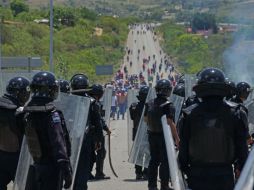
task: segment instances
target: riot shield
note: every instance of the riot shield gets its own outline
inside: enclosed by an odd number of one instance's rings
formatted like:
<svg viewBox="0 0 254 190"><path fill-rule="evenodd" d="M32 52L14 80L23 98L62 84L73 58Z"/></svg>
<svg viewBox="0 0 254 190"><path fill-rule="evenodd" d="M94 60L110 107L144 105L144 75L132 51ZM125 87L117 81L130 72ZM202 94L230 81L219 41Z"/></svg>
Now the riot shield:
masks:
<svg viewBox="0 0 254 190"><path fill-rule="evenodd" d="M128 154L130 155L132 144L133 146L133 139L132 141L133 131L133 121L131 119L129 109L132 103L137 102L138 100L136 96L138 95L138 91L136 90L130 89L129 91L128 89L127 99L127 103L128 107L127 108L127 123L128 129L127 133L128 137Z"/></svg>
<svg viewBox="0 0 254 190"><path fill-rule="evenodd" d="M248 102L244 105L248 108L248 116L249 126L249 130L250 134L254 134L254 100L252 100Z"/></svg>
<svg viewBox="0 0 254 190"><path fill-rule="evenodd" d="M234 190L253 190L254 184L254 150L253 148L249 155L247 160L241 173L240 178L239 178L235 187Z"/></svg>
<svg viewBox="0 0 254 190"><path fill-rule="evenodd" d="M32 158L29 152L25 136L22 143L21 153L20 151L20 153L18 166L17 168L15 180L13 184L13 190L24 190L26 185L27 178L29 169L29 166L33 163Z"/></svg>
<svg viewBox="0 0 254 190"><path fill-rule="evenodd" d="M176 125L180 116L181 111L184 100L184 98L176 95L174 94L172 94L169 99L170 99L170 100L173 104L175 108L175 123Z"/></svg>
<svg viewBox="0 0 254 190"><path fill-rule="evenodd" d="M196 77L195 75L187 74L185 76L185 95L186 99L194 94L194 92L192 90L193 87L196 83L197 82Z"/></svg>
<svg viewBox="0 0 254 190"><path fill-rule="evenodd" d="M171 176L171 180L173 187L174 190L184 190L185 188L185 183L184 185L183 177L178 165L177 159L177 155L174 142L170 128L167 123L167 119L165 114L164 116L162 116L161 120L163 128L164 137L166 145L168 159L170 175Z"/></svg>
<svg viewBox="0 0 254 190"><path fill-rule="evenodd" d="M145 121L144 120L144 109L140 120L140 121L136 136L132 146L130 154L129 159L128 161L133 164L143 166L146 168L148 168L149 163L150 159L150 154L148 138L147 129L148 127ZM148 101L156 97L156 94L154 89L150 89L150 90L147 97L147 101Z"/></svg>
<svg viewBox="0 0 254 190"><path fill-rule="evenodd" d="M103 110L105 110L105 115L104 117L107 125L109 126L110 122L110 114L111 110L112 94L112 90L113 92L112 88L106 88L104 92L102 104L103 104Z"/></svg>
<svg viewBox="0 0 254 190"><path fill-rule="evenodd" d="M77 163L86 127L90 103L90 99L83 97L71 95L61 93L60 100L55 102L57 108L63 112L70 137L71 141L72 153L70 160L73 171L73 178L75 178L76 171L77 167ZM15 180L13 188L15 190L24 190L28 172L29 167L32 162L31 156L28 151L28 147L25 140L24 138L19 161ZM70 186L72 187L68 189L72 189L74 187Z"/></svg>

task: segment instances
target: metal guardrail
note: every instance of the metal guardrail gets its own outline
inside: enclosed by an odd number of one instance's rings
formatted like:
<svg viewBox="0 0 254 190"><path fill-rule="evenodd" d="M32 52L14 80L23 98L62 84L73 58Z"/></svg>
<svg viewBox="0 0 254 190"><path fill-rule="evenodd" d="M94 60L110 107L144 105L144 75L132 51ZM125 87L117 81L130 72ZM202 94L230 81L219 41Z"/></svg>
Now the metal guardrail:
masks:
<svg viewBox="0 0 254 190"><path fill-rule="evenodd" d="M2 69L11 68L20 68L24 67L29 68L41 67L43 64L43 63L40 57L2 57L2 66L1 64Z"/></svg>

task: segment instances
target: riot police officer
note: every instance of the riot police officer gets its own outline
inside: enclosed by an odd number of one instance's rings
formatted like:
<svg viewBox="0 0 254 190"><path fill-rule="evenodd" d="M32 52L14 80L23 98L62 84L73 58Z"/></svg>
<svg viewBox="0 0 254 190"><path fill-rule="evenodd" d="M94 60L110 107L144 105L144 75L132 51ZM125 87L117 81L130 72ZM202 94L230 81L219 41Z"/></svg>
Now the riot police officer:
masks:
<svg viewBox="0 0 254 190"><path fill-rule="evenodd" d="M104 161L106 157L105 139L104 135L99 135L99 136L95 134L94 136L93 134L93 143L92 150L93 148L92 154L93 160L92 158L91 163L90 172L91 172L94 164L95 161L96 163L96 170L95 179L110 179L110 177L105 175L103 171L104 165ZM109 136L111 132L110 130L106 124L104 119L103 118L103 113L102 106L99 100L101 99L104 93L103 87L102 86L98 84L93 84L95 85L92 85L91 89L88 93L95 101L93 104L93 109L95 108L99 110L92 110L94 114L94 111L97 115L92 116L95 117L92 119L100 119L100 120L97 124L95 123L97 127L101 126L103 130L107 132ZM92 174L89 176L91 177L93 175ZM94 153L96 152L97 154Z"/></svg>
<svg viewBox="0 0 254 190"><path fill-rule="evenodd" d="M130 109L129 107L130 117L132 121L133 119L133 124L132 139L134 142L138 128L142 114L143 110L146 100L149 91L149 87L148 86L144 86L140 88L139 93L137 97L139 101L131 104ZM136 165L135 166L136 180L147 179L147 168L144 168L143 172L142 170L142 166Z"/></svg>
<svg viewBox="0 0 254 190"><path fill-rule="evenodd" d="M236 95L229 100L231 101L238 104L240 110L241 108L247 115L248 117L248 108L244 105L244 101L246 101L247 100L249 95L252 90L250 86L247 82L239 82L236 86L234 91ZM249 145L253 144L253 140L249 132L249 128L247 123L246 125L247 125L247 135L246 133L247 138L247 142ZM248 123L248 120L247 120L244 122Z"/></svg>
<svg viewBox="0 0 254 190"><path fill-rule="evenodd" d="M177 95L181 97L184 97L185 99L185 84L183 83L179 83L174 87L173 94Z"/></svg>
<svg viewBox="0 0 254 190"><path fill-rule="evenodd" d="M8 83L6 89L6 93L0 99L0 190L7 190L7 186L10 182L14 180L19 157L20 150L22 142L24 130L23 122L23 114L18 109L22 106L28 101L30 94L30 90L29 86L30 84L29 80L23 77L13 77Z"/></svg>
<svg viewBox="0 0 254 190"><path fill-rule="evenodd" d="M59 80L60 92L65 93L69 93L70 91L70 86L68 81L66 80Z"/></svg>
<svg viewBox="0 0 254 190"><path fill-rule="evenodd" d="M249 95L252 90L250 85L246 82L239 82L236 86L236 96L230 100L236 103L242 104L245 100L247 100Z"/></svg>
<svg viewBox="0 0 254 190"><path fill-rule="evenodd" d="M64 180L64 188L69 188L72 183L72 171L70 163L70 141L66 126L63 125L65 122L61 111L57 110L53 102L58 96L59 87L54 74L47 72L40 72L35 74L31 82L32 99L24 109L25 113L25 133L30 153L32 156L34 163L30 168L26 186L26 190L61 190L63 182Z"/></svg>
<svg viewBox="0 0 254 190"><path fill-rule="evenodd" d="M88 128L87 131L84 131L84 139L82 143L77 169L76 174L74 181L74 190L83 190L89 188L87 187L87 183L89 176L89 170L92 148L92 136ZM75 95L91 98L87 95L86 91L89 86L89 80L87 76L83 74L76 74L71 78L70 82L71 86L71 93ZM89 120L87 124L89 127L90 122ZM90 109L89 111L89 116L90 114ZM90 120L90 118L87 119Z"/></svg>
<svg viewBox="0 0 254 190"><path fill-rule="evenodd" d="M237 91L236 86L236 84L231 80L228 78L225 79L225 80L227 84L231 86L232 88L231 92L226 98L226 100L231 100L232 101L236 94L236 89Z"/></svg>
<svg viewBox="0 0 254 190"><path fill-rule="evenodd" d="M88 189L87 182L89 178L91 161L91 157L93 149L93 143L94 141L96 145L96 149L99 149L101 145L100 141L103 137L103 128L101 120L100 110L100 106L94 98L90 97L87 93L91 89L87 88L89 87L89 81L87 76L83 74L77 74L72 77L71 81L71 85L72 93L73 94L90 98L91 100L88 119L88 127L86 131L85 130L85 135L80 154L77 171L74 183L74 190L86 190Z"/></svg>
<svg viewBox="0 0 254 190"><path fill-rule="evenodd" d="M155 87L157 98L154 99L146 103L145 110L145 118L144 118L148 125L148 139L149 141L151 158L148 169L148 186L149 190L157 190L157 186L158 166L159 170L161 182L161 190L169 190L169 170L168 161L165 142L161 120L162 115L166 115L168 123L171 129L175 142L178 146L180 140L177 133L176 127L174 121L175 113L175 109L172 103L167 100L170 95L172 90L172 86L170 81L164 79L158 81Z"/></svg>
<svg viewBox="0 0 254 190"><path fill-rule="evenodd" d="M223 189L232 190L234 186L234 179L232 165L236 160L237 162L238 170L241 171L247 157L248 151L246 141L246 124L244 121L246 118L246 114L242 113L241 109L234 104L230 104L223 99L231 93L232 87L225 82L225 78L223 73L221 70L213 68L206 68L199 74L197 86L192 87L198 97L202 99L202 101L183 110L185 112L183 120L180 135L181 141L179 151L179 159L182 171L186 173L188 177L188 184L191 189L196 190L225 190Z"/></svg>

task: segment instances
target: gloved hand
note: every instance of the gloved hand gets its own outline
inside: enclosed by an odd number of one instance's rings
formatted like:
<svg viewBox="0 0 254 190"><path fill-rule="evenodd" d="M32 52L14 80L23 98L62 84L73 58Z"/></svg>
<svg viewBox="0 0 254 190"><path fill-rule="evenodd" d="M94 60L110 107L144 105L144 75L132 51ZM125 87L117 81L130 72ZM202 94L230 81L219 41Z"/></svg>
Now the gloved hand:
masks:
<svg viewBox="0 0 254 190"><path fill-rule="evenodd" d="M60 169L63 174L64 184L64 188L66 189L70 188L70 187L72 183L72 170L70 164L67 162L62 162L64 163L60 163Z"/></svg>

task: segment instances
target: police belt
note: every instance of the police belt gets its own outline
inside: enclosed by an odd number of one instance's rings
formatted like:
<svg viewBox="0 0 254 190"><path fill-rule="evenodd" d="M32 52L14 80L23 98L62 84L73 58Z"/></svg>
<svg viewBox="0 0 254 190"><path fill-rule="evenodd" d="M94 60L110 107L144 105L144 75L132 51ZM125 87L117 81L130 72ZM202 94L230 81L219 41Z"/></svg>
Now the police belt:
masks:
<svg viewBox="0 0 254 190"><path fill-rule="evenodd" d="M147 130L148 135L159 136L163 136L163 132L152 132L154 131Z"/></svg>
<svg viewBox="0 0 254 190"><path fill-rule="evenodd" d="M201 168L214 168L212 167L216 168L219 168L232 169L232 164L226 163L192 163L194 164L190 164L190 168L198 168L196 169Z"/></svg>
<svg viewBox="0 0 254 190"><path fill-rule="evenodd" d="M92 125L88 125L90 126L86 127L86 131L85 132L86 134L91 133L95 131L96 126Z"/></svg>

